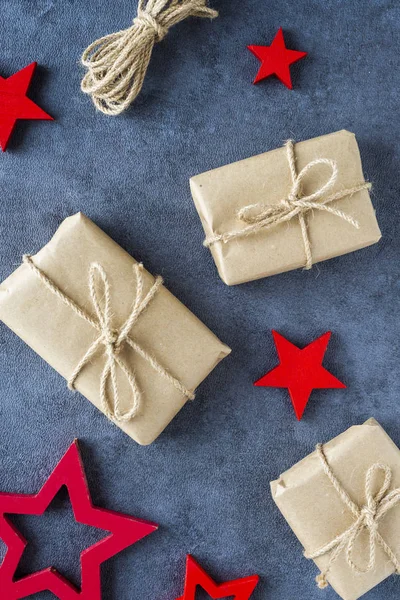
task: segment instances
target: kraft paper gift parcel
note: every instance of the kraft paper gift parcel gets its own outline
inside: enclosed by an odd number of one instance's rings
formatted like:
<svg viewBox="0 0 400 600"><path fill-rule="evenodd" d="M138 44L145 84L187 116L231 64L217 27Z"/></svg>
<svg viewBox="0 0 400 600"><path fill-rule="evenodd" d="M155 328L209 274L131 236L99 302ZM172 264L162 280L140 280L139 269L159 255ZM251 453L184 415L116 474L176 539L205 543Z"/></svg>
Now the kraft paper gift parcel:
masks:
<svg viewBox="0 0 400 600"><path fill-rule="evenodd" d="M302 267L311 268L312 264L366 247L379 241L381 235L368 191L371 186L364 179L358 145L354 134L344 130L298 143L288 142L285 147L256 156L192 177L190 183L193 198L206 235L205 246L210 249L222 280L230 286Z"/></svg>
<svg viewBox="0 0 400 600"><path fill-rule="evenodd" d="M78 390L132 438L143 445L153 442L188 400L194 397L194 390L230 351L211 331L163 286L161 278L155 278L81 212L64 220L52 239L33 257L25 255L22 264L0 286L0 318L18 335L67 380L69 388Z"/></svg>
<svg viewBox="0 0 400 600"><path fill-rule="evenodd" d="M280 476L278 480L271 483L272 497L305 550L305 557L314 560L321 572L316 578L319 588L325 588L329 583L344 600L356 600L394 573L400 574L400 450L374 418L361 425L352 427L326 444L317 446L317 451L308 456Z"/></svg>

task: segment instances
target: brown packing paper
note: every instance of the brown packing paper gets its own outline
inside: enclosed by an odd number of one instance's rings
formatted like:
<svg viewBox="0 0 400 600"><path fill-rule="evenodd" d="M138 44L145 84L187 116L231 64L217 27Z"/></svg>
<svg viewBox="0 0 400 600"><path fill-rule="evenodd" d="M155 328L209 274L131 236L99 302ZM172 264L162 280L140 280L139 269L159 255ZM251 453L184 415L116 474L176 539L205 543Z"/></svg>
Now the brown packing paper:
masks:
<svg viewBox="0 0 400 600"><path fill-rule="evenodd" d="M272 497L307 553L313 553L346 531L355 522L355 517L344 503L323 470L320 460L315 451L283 474L278 480L271 483ZM353 501L361 508L366 505L365 490L365 480L368 469L377 462L386 465L392 469L392 481L389 489L400 488L400 451L382 428L373 418L362 425L352 427L323 446L324 451L331 469ZM376 558L376 566L371 572L361 575L353 572L345 560L346 548L340 555L331 568L327 578L329 583L344 600L356 600L389 576L395 572L394 566L377 543ZM400 505L396 504L379 522L378 530L395 555L400 559ZM355 544L354 561L362 567L367 565L369 558L369 538L365 529ZM330 553L314 560L321 571L328 565ZM383 475L377 475L374 479L374 495L378 492L383 480Z"/></svg>
<svg viewBox="0 0 400 600"><path fill-rule="evenodd" d="M286 149L280 148L192 177L190 183L193 198L207 237L243 229L247 225L237 218L238 211L246 206L256 204L276 205L280 200L288 197L292 184ZM234 285L305 266L305 253L299 218L295 217L289 222L279 224L272 228L226 242L218 242L209 246L221 277L226 284ZM337 216L318 210L310 211L306 214L313 264L363 248L379 241L381 235L368 190L364 190L331 203L330 207L340 209L359 222L359 230ZM329 194L358 185L364 181L360 156L355 136L346 130L294 144L297 174L310 162L320 158L332 159L338 164L338 179ZM307 175L302 187L302 195L310 194L324 185L331 174L327 165L314 166Z"/></svg>
<svg viewBox="0 0 400 600"><path fill-rule="evenodd" d="M90 315L96 317L89 291L88 278L90 264L94 262L101 264L109 280L111 296L112 326L119 329L128 317L135 294L136 282L133 271L134 259L81 212L63 222L49 243L33 257L33 262L65 293ZM0 318L35 351L66 379L70 377L79 362L99 333L47 289L26 264L23 264L0 285ZM201 382L230 351L212 332L166 289L162 286L132 328L130 336L189 390L194 390ZM134 372L142 395L140 413L127 423L118 421L117 425L137 442L144 445L153 442L188 400L178 390L155 371L148 362L125 344L121 348L120 356ZM75 383L76 388L101 410L100 393L100 378L107 358L101 344L95 355L79 374ZM117 382L123 411L130 407L131 393L126 377L117 366ZM143 268L144 289L146 293L154 281L153 277Z"/></svg>

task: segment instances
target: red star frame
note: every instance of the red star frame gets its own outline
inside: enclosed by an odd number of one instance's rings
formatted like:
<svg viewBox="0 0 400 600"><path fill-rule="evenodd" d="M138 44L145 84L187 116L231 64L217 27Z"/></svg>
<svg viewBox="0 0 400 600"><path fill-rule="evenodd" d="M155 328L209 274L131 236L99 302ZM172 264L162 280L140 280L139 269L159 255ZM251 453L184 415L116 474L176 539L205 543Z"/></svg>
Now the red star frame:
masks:
<svg viewBox="0 0 400 600"><path fill-rule="evenodd" d="M187 560L184 594L176 600L195 600L197 587L199 586L214 600L225 598L232 598L232 600L249 600L259 580L259 576L257 575L235 580L220 584L216 584L212 578L204 571L191 555L188 555Z"/></svg>
<svg viewBox="0 0 400 600"><path fill-rule="evenodd" d="M0 587L2 600L18 600L42 591L50 591L60 600L101 600L100 566L103 562L156 530L158 525L115 512L93 507L76 439L38 493L32 495L0 493L0 537L7 546L7 551L0 569ZM42 515L63 485L67 487L76 522L106 530L107 536L81 553L81 590L77 589L72 583L51 567L15 581L15 573L19 562L27 543L21 534L5 516L9 514Z"/></svg>

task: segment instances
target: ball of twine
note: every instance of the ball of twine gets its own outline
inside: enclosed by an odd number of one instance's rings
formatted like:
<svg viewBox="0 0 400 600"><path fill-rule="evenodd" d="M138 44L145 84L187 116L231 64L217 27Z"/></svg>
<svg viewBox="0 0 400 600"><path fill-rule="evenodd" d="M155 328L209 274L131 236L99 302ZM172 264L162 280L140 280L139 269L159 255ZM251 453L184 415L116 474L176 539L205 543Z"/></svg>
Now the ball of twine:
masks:
<svg viewBox="0 0 400 600"><path fill-rule="evenodd" d="M139 0L138 12L131 27L102 37L89 45L82 55L82 63L88 70L81 83L81 88L83 92L90 95L97 109L107 115L115 116L126 110L139 94L142 88L154 45L163 39L172 26L191 16L206 18L214 18L218 16L218 12L207 7L206 0Z"/></svg>

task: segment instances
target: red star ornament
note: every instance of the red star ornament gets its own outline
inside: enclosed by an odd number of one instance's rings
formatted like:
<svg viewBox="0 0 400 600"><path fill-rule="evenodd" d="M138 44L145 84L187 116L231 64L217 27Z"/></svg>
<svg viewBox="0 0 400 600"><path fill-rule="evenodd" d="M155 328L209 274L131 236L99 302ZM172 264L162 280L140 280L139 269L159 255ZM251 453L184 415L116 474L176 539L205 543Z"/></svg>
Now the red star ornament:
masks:
<svg viewBox="0 0 400 600"><path fill-rule="evenodd" d="M8 78L4 78L0 76L0 145L4 153L6 149L17 120L19 119L38 120L53 120L53 118L44 111L36 104L26 96L27 91L38 63L34 62L24 68Z"/></svg>
<svg viewBox="0 0 400 600"><path fill-rule="evenodd" d="M50 591L60 600L101 600L100 565L108 559L156 530L157 525L115 512L94 507L92 503L76 439L38 493L32 495L0 493L0 537L7 546L7 551L0 568L0 597L5 600L18 600L43 591ZM13 514L42 515L62 486L67 487L76 522L107 530L107 536L81 553L81 590L77 589L72 583L51 567L22 578L15 581L15 572L27 543L21 534L4 515Z"/></svg>
<svg viewBox="0 0 400 600"><path fill-rule="evenodd" d="M338 388L346 388L346 386L322 366L322 362L332 332L327 332L301 350L277 332L273 331L274 340L280 362L280 364L253 384L257 386L287 388L289 392L297 419L301 419L313 389Z"/></svg>
<svg viewBox="0 0 400 600"><path fill-rule="evenodd" d="M248 48L262 63L255 79L254 84L272 75L276 75L283 84L290 89L293 88L289 66L307 56L307 52L286 49L283 33L282 26L278 31L271 45L267 46L250 45Z"/></svg>
<svg viewBox="0 0 400 600"><path fill-rule="evenodd" d="M211 598L215 600L224 598L228 598L234 600L248 600L253 592L259 580L259 576L257 575L231 581L221 584L216 584L212 578L204 571L191 555L187 555L187 560L184 594L176 600L195 600L197 587L200 586Z"/></svg>

